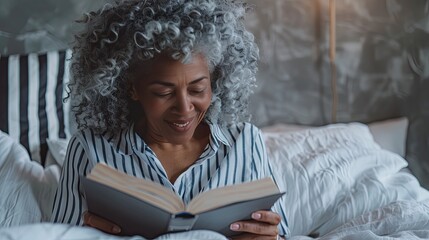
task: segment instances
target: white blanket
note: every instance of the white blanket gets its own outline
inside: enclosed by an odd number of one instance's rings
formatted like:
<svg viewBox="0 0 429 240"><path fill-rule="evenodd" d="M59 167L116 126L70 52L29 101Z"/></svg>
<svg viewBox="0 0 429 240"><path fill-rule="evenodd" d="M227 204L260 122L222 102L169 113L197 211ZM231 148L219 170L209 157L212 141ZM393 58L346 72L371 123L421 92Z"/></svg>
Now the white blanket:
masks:
<svg viewBox="0 0 429 240"><path fill-rule="evenodd" d="M42 223L34 224L24 225L0 229L0 239L9 240L21 240L25 239L38 240L94 240L98 239L107 240L123 240L127 239L138 240L142 240L146 239L140 236L124 237L116 236L107 234L93 228L76 226L64 224ZM178 233L166 234L155 239L160 240L171 240L192 239L199 240L203 239L222 240L228 240L222 235L215 232L203 230L199 230L197 231L193 231Z"/></svg>
<svg viewBox="0 0 429 240"><path fill-rule="evenodd" d="M367 126L362 124L354 123L350 124L337 124L324 127L295 131L285 131L280 128L265 132L265 138L268 151L273 167L275 178L280 188L288 192L282 200L286 209L291 235L296 236L310 235L317 236L327 236L340 226L363 214L386 206L388 212L389 207L403 205L390 205L400 201L407 202L408 206L419 206L419 209L423 208L420 202L429 199L429 192L421 187L416 178L404 169L407 165L406 161L398 155L383 149L375 142ZM399 222L387 222L390 231L396 229ZM403 218L402 224L414 225L413 218ZM408 207L403 209L399 218L415 208ZM429 219L427 209L420 215L420 219ZM421 226L420 230L429 230L426 224ZM356 225L362 222L351 222ZM370 224L372 219L367 218ZM379 213L385 213L381 209ZM381 214L380 219L385 215Z"/></svg>
<svg viewBox="0 0 429 240"><path fill-rule="evenodd" d="M334 239L355 240L366 240L395 239L402 239L406 240L415 239L429 239L429 201L422 202L412 201L408 201L404 202L398 202L389 204L386 206L364 214L344 224L332 231L319 238L321 240ZM290 240L307 240L312 238L305 236L295 236L288 239Z"/></svg>
<svg viewBox="0 0 429 240"><path fill-rule="evenodd" d="M364 214L346 223L334 230L319 238L321 240L335 239L354 240L379 240L388 238L402 239L406 240L415 239L429 239L429 201L425 202L408 201L406 202L397 202ZM130 237L121 237L109 235L92 228L61 224L43 223L38 224L24 225L13 227L0 229L0 239L17 240L25 239L42 240L58 239L67 240L101 239L112 240L118 240L127 239L140 240L144 238L138 236ZM217 233L209 231L191 231L182 233L168 234L157 238L158 240L177 239L215 239L223 240L228 239ZM287 239L290 240L309 240L314 238L306 236L294 236Z"/></svg>
<svg viewBox="0 0 429 240"><path fill-rule="evenodd" d="M37 162L31 161L29 155L22 145L21 145L6 134L0 131L0 226L12 226L49 220L52 207L53 194L55 193L60 173L59 167L54 165L44 168Z"/></svg>

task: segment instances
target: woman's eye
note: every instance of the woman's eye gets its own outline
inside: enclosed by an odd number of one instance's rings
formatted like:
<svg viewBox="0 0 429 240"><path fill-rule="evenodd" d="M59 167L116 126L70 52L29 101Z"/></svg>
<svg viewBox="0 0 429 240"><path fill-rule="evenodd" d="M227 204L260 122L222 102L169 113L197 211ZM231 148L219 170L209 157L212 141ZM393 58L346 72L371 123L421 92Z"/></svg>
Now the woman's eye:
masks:
<svg viewBox="0 0 429 240"><path fill-rule="evenodd" d="M193 89L189 91L194 94L198 94L203 93L205 89Z"/></svg>
<svg viewBox="0 0 429 240"><path fill-rule="evenodd" d="M159 97L165 97L171 95L171 92L154 92L153 94Z"/></svg>

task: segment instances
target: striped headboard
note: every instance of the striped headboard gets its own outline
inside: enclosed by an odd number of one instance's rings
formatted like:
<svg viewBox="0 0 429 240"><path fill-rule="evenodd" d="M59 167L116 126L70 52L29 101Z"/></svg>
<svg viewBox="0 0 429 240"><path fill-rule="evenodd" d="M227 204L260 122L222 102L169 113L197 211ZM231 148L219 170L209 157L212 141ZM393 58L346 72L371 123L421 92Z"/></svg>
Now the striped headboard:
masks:
<svg viewBox="0 0 429 240"><path fill-rule="evenodd" d="M68 115L69 107L68 101L63 104L63 99L66 93L65 87L69 80L69 67L71 54L71 50L63 50L44 53L18 55L0 56L0 130L8 134L13 138L20 142L28 151L32 159L44 165L48 149L46 139L70 138Z"/></svg>

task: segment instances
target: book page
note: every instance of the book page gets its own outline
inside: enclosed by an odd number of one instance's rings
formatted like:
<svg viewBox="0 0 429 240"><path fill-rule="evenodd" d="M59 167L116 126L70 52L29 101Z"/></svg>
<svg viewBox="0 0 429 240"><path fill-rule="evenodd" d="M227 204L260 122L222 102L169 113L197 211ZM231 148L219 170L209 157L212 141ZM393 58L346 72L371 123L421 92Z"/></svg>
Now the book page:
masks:
<svg viewBox="0 0 429 240"><path fill-rule="evenodd" d="M276 194L281 193L277 187L274 182L271 178L265 178L259 180L228 186L222 187L204 192L195 197L189 204L186 208L187 211L191 213L196 214L223 206L247 200L251 200Z"/></svg>
<svg viewBox="0 0 429 240"><path fill-rule="evenodd" d="M155 206L159 207L171 213L175 213L180 211L184 211L185 207L183 202L179 196L168 188L152 181L128 175L104 164L97 164L91 171L87 178L95 181L123 192L150 203Z"/></svg>

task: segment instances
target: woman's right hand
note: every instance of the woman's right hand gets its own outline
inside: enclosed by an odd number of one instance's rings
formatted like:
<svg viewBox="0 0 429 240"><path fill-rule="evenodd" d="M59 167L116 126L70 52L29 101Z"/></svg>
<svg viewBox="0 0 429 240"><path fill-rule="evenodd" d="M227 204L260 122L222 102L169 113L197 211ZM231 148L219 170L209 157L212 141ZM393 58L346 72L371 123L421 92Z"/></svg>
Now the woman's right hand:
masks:
<svg viewBox="0 0 429 240"><path fill-rule="evenodd" d="M87 211L86 210L83 214L84 225L88 226L93 227L100 230L110 234L118 234L121 232L121 228L117 225L111 222L110 221L98 216Z"/></svg>

